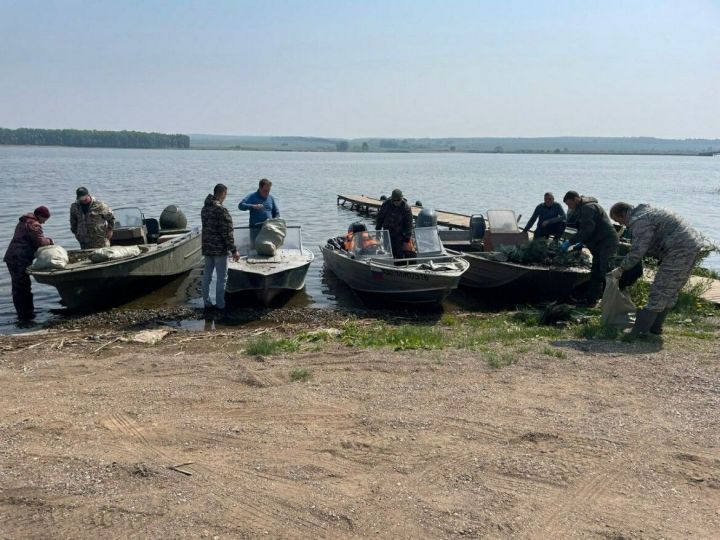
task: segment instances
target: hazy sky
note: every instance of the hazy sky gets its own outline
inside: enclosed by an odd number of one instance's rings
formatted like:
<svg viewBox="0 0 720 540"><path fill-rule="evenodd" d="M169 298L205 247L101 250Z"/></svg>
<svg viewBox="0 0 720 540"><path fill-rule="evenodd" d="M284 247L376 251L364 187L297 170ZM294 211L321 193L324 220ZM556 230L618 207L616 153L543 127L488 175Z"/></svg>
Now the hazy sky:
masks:
<svg viewBox="0 0 720 540"><path fill-rule="evenodd" d="M263 135L308 135L347 137L552 136L567 135L720 138L720 0L650 1L431 1L427 0L243 1L64 1L0 0L0 127L127 129L170 132Z"/></svg>

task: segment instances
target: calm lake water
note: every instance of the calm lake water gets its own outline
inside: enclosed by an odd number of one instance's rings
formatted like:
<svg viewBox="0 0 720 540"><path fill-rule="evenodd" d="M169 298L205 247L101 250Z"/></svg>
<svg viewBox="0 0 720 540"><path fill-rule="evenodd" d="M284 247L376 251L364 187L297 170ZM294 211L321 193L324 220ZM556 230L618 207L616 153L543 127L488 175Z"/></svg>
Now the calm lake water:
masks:
<svg viewBox="0 0 720 540"><path fill-rule="evenodd" d="M287 223L303 225L305 244L313 248L317 256L309 272L306 290L291 300L296 304L323 308L356 301L332 276L325 276L318 246L331 236L345 232L349 223L358 219L354 213L336 206L336 194L365 194L376 198L400 186L410 202L421 200L424 206L467 213L482 213L491 208L511 208L523 216L523 224L548 189L559 198L569 189L597 197L606 210L617 200L666 206L678 212L714 241L720 239L720 157L457 154L363 154L91 149L0 146L0 195L5 202L0 209L0 247L4 254L19 216L41 204L48 206L53 214L44 227L46 234L67 248L79 247L69 229L69 209L78 186L87 186L92 194L112 207L139 206L147 217L158 217L165 205L176 204L186 213L190 225L199 225L203 199L219 181L229 186L228 205L236 225L245 225L249 216L236 208L240 199L256 188L260 177L273 179L273 194ZM170 303L200 307L197 272L134 305L154 306ZM0 274L0 333L15 329L8 271L4 265ZM51 312L59 307L56 289L33 283L39 322L61 315ZM714 255L706 265L720 271L720 257Z"/></svg>

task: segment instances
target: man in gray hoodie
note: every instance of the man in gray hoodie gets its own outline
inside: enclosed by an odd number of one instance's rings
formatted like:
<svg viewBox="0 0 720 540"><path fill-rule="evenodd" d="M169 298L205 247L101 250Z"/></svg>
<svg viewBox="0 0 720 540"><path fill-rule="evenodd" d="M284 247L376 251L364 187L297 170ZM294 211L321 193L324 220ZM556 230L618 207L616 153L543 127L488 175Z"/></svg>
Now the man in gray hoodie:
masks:
<svg viewBox="0 0 720 540"><path fill-rule="evenodd" d="M650 292L647 305L638 313L631 334L637 336L653 333L658 335L662 333L662 326L669 311L677 301L679 292L688 280L704 243L702 236L679 216L670 211L645 204L635 206L619 201L611 207L610 214L615 221L629 228L632 236L632 243L630 251L623 259L620 265L611 272L617 279L626 271L632 268L646 256L654 257L660 261Z"/></svg>

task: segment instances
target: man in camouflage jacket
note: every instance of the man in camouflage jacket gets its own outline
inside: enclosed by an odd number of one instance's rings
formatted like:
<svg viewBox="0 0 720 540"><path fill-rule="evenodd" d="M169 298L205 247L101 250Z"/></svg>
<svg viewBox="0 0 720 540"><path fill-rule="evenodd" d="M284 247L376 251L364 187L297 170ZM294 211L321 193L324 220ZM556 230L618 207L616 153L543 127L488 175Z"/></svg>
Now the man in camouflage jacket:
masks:
<svg viewBox="0 0 720 540"><path fill-rule="evenodd" d="M216 275L216 307L221 310L225 308L225 287L227 276L228 253L232 253L233 260L238 261L240 257L234 241L233 223L230 213L222 204L227 196L227 187L222 184L216 184L213 194L207 195L201 212L202 228L202 251L205 261L202 283L202 292L205 309L212 309L213 305L210 296L210 287L213 271Z"/></svg>
<svg viewBox="0 0 720 540"><path fill-rule="evenodd" d="M593 306L601 298L606 274L610 269L611 261L617 250L619 243L619 238L606 213L595 198L591 197L581 196L575 191L568 191L563 200L572 212L573 218L577 220L578 231L567 241L562 244L566 246L572 244L584 246L589 249L593 257L590 280L584 302Z"/></svg>
<svg viewBox="0 0 720 540"><path fill-rule="evenodd" d="M627 203L617 202L611 209L611 217L619 223L628 227L631 233L632 242L630 251L623 259L620 265L612 271L613 276L619 278L622 274L635 266L646 256L654 257L660 261L650 292L647 305L637 315L632 334L639 335L650 333L661 334L664 321L669 311L676 303L680 291L690 277L693 267L704 244L702 236L679 216L670 211L645 204L641 204L634 207Z"/></svg>
<svg viewBox="0 0 720 540"><path fill-rule="evenodd" d="M87 188L81 187L76 190L76 201L70 206L70 220L71 230L79 242L82 249L91 249L109 246L115 222L114 214L108 205L90 196Z"/></svg>
<svg viewBox="0 0 720 540"><path fill-rule="evenodd" d="M11 276L13 302L19 319L24 320L32 319L34 315L34 306L31 288L31 281L26 269L33 262L34 254L39 247L53 244L52 239L44 236L42 225L51 216L47 207L41 205L32 213L28 213L20 217L14 235L6 252L4 258Z"/></svg>
<svg viewBox="0 0 720 540"><path fill-rule="evenodd" d="M394 189L391 194L391 198L383 202L376 218L376 230L380 230L385 229L389 231L393 256L397 259L405 257L411 249L410 244L412 238L413 218L410 206L406 202L400 189Z"/></svg>

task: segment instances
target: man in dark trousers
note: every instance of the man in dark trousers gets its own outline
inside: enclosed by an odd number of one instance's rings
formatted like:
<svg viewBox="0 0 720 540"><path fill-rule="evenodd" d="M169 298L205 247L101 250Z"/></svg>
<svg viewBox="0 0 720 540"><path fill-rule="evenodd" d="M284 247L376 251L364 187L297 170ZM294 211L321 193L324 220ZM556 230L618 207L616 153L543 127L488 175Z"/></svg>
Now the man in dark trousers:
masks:
<svg viewBox="0 0 720 540"><path fill-rule="evenodd" d="M534 238L545 238L553 236L559 239L565 231L566 223L566 215L560 204L556 202L552 193L548 192L544 194L544 202L538 205L523 230L526 232L531 228L537 219L539 224L534 232Z"/></svg>
<svg viewBox="0 0 720 540"><path fill-rule="evenodd" d="M393 256L396 259L404 258L412 255L415 251L412 245L412 238L413 218L410 206L406 202L400 189L393 189L390 199L383 202L376 218L376 230L380 230L385 229L389 231Z"/></svg>
<svg viewBox="0 0 720 540"><path fill-rule="evenodd" d="M594 306L602 296L606 273L610 270L611 262L618 248L619 240L617 233L605 211L594 197L581 196L575 191L568 191L563 200L577 218L578 230L572 237L561 244L561 250L580 249L584 246L589 249L593 257L590 280L588 286L586 296L578 303Z"/></svg>
<svg viewBox="0 0 720 540"><path fill-rule="evenodd" d="M228 210L223 205L228 191L226 186L218 183L214 188L213 194L207 195L201 212L202 230L202 253L204 257L204 268L202 280L202 295L205 309L209 310L215 307L220 310L225 309L225 286L227 277L228 253L231 253L234 261L238 261L240 256L235 244L232 218ZM215 306L213 306L210 296L210 286L213 271L216 275L216 285Z"/></svg>
<svg viewBox="0 0 720 540"><path fill-rule="evenodd" d="M7 265L11 277L13 301L19 320L29 320L35 317L34 310L33 295L31 289L31 281L26 269L32 263L36 250L40 247L53 244L52 239L45 237L41 226L50 218L50 213L47 207L40 206L32 213L28 213L20 217L15 232L4 257L4 261Z"/></svg>

